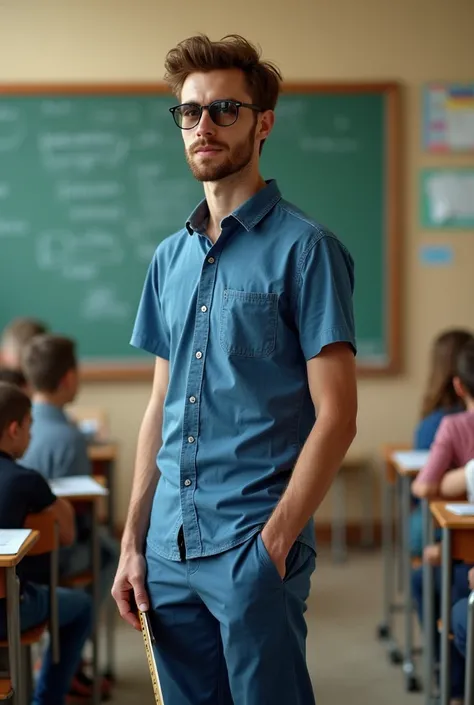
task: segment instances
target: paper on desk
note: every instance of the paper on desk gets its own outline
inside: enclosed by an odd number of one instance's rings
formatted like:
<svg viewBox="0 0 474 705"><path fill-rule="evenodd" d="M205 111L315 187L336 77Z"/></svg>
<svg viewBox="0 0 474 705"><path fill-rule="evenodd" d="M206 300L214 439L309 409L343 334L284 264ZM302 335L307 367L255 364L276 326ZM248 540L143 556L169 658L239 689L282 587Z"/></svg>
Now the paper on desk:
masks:
<svg viewBox="0 0 474 705"><path fill-rule="evenodd" d="M456 504L446 504L446 510L453 514L460 516L474 516L474 503L460 503Z"/></svg>
<svg viewBox="0 0 474 705"><path fill-rule="evenodd" d="M0 529L0 555L16 555L25 541L31 533L31 529Z"/></svg>
<svg viewBox="0 0 474 705"><path fill-rule="evenodd" d="M76 496L99 495L108 496L108 489L89 476L76 476L74 477L61 478L50 481L50 486L53 493L58 497L66 496L71 497Z"/></svg>
<svg viewBox="0 0 474 705"><path fill-rule="evenodd" d="M421 470L426 463L429 455L429 451L399 451L393 453L392 460L405 470Z"/></svg>

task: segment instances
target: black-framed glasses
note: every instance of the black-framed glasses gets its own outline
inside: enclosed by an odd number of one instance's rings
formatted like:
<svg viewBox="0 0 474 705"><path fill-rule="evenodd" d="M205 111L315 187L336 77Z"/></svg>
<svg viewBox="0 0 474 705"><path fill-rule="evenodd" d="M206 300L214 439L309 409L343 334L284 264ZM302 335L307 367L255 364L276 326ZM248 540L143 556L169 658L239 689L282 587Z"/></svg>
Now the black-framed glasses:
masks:
<svg viewBox="0 0 474 705"><path fill-rule="evenodd" d="M241 107L247 108L262 113L262 109L258 106L251 104L233 100L215 100L211 104L202 106L196 103L186 103L173 107L169 109L173 116L175 122L178 127L183 130L192 129L198 125L202 116L203 110L207 109L212 120L215 124L221 127L231 126L237 121Z"/></svg>

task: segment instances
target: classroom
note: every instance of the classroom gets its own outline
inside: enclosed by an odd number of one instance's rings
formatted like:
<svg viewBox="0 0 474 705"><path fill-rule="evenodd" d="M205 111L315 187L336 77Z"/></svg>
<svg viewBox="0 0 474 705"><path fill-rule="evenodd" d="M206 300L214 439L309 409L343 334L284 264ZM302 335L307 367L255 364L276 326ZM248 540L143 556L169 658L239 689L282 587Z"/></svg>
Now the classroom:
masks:
<svg viewBox="0 0 474 705"><path fill-rule="evenodd" d="M159 705L366 705L474 705L474 122L474 3L470 0L357 0L265 0L221 7L210 0L173 6L156 0L0 0L0 699L19 705L155 703ZM191 62L190 54L167 54L183 40L203 34L213 42L234 34L261 48L267 83L242 84L241 69L180 73L176 61ZM226 148L223 139L235 140L227 171L204 171ZM265 142L259 165L258 145L237 138L246 124ZM279 70L283 76L273 124L270 93ZM330 478L326 485L316 466L324 458ZM286 606L297 610L287 638ZM165 84L165 61L179 97ZM203 181L209 207L194 210L203 197ZM221 629L215 644L209 634L212 625ZM156 495L158 451L162 474ZM238 478L233 457L245 468ZM284 245L268 245L271 233Z"/></svg>

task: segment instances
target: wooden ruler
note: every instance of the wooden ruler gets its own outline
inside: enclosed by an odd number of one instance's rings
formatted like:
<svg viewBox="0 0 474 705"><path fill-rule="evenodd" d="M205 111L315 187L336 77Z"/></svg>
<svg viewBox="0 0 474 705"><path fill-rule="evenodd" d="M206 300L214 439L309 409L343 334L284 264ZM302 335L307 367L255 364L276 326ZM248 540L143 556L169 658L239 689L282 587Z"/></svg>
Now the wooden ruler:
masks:
<svg viewBox="0 0 474 705"><path fill-rule="evenodd" d="M164 701L161 688L156 662L153 651L153 643L154 639L148 614L145 612L138 611L146 654L155 698L156 705L164 705Z"/></svg>

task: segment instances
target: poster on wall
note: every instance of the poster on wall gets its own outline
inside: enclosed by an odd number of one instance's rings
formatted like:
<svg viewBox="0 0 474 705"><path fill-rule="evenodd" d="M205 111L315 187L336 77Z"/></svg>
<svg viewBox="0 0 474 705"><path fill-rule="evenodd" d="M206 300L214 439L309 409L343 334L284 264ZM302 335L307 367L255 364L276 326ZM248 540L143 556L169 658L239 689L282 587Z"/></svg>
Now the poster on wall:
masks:
<svg viewBox="0 0 474 705"><path fill-rule="evenodd" d="M423 123L423 143L426 150L436 153L463 152L474 152L474 83L432 83L424 86L423 97L424 118Z"/></svg>
<svg viewBox="0 0 474 705"><path fill-rule="evenodd" d="M455 229L459 228L474 229L474 168L429 168L421 170L420 197L420 216L421 226L425 228L434 228Z"/></svg>

